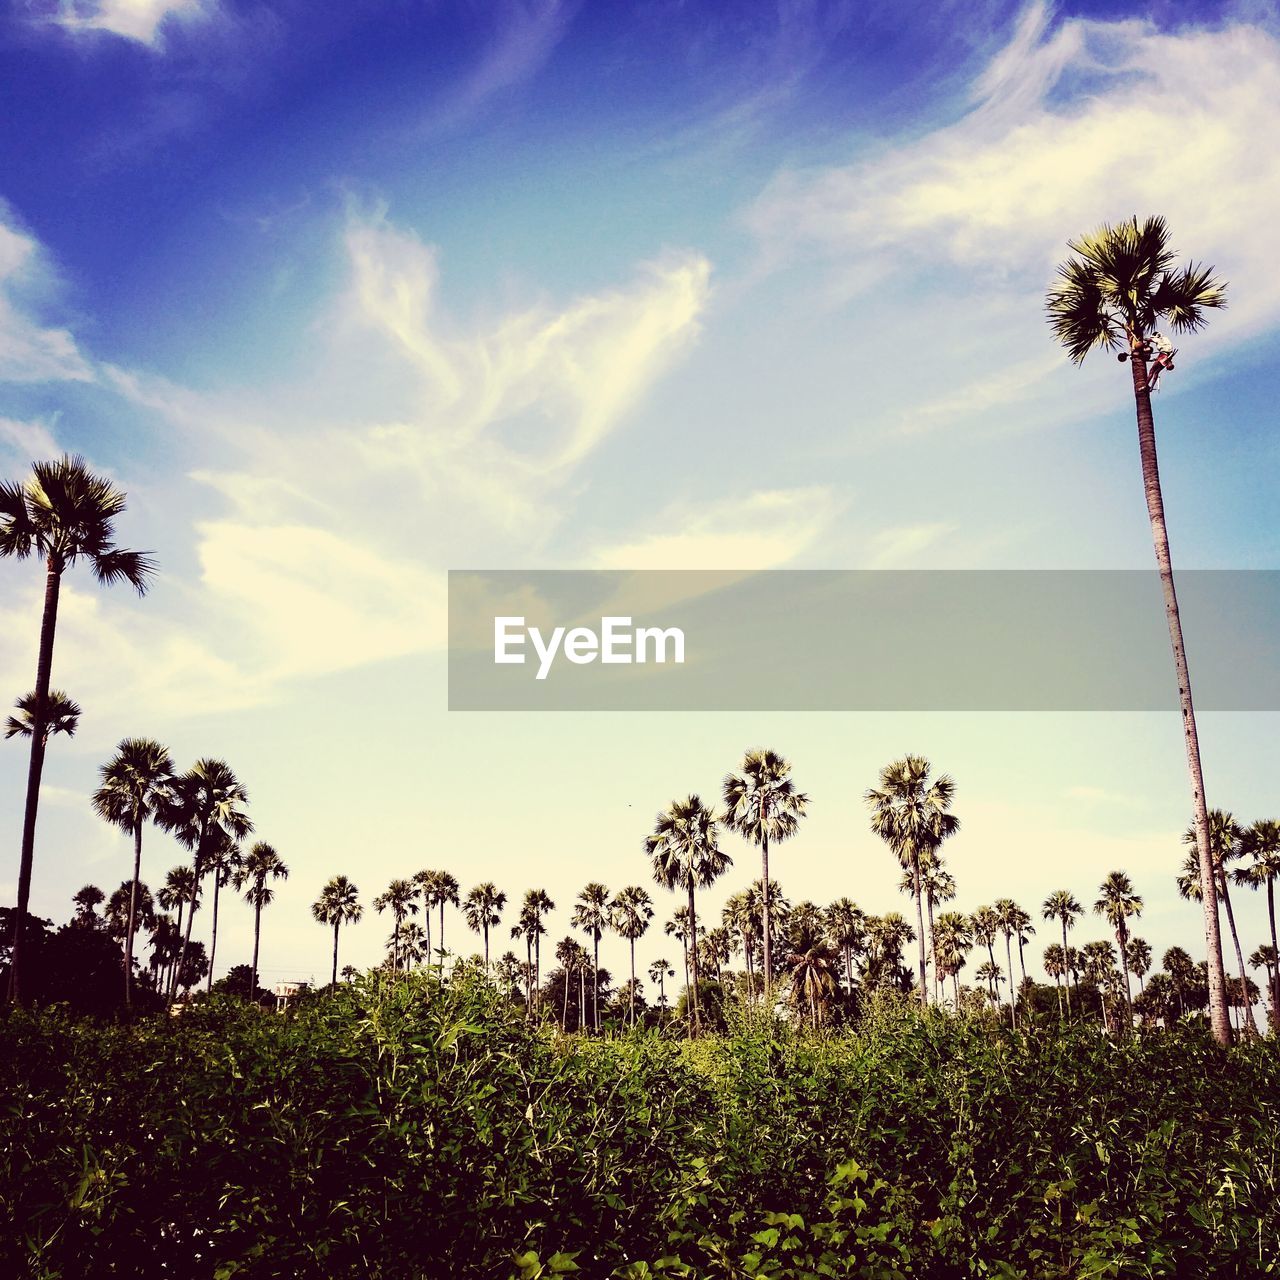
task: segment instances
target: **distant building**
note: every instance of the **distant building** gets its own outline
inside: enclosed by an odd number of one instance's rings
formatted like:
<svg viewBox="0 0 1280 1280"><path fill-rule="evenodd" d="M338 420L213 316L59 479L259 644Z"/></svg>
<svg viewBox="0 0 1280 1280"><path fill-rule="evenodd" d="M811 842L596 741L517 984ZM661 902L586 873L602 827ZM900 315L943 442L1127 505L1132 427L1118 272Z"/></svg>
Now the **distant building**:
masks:
<svg viewBox="0 0 1280 1280"><path fill-rule="evenodd" d="M308 990L311 985L307 982L280 982L274 986L274 995L276 999L276 1011L280 1012L286 1009L292 1000Z"/></svg>

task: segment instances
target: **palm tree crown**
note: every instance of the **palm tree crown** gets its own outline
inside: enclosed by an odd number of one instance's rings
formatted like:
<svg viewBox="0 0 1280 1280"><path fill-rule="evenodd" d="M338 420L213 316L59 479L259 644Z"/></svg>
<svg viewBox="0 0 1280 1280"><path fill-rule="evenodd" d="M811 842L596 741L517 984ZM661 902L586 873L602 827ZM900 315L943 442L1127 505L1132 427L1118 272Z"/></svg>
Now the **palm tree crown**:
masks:
<svg viewBox="0 0 1280 1280"><path fill-rule="evenodd" d="M62 690L50 689L46 697L43 739L47 745L48 738L58 733L74 737L82 711L81 707ZM33 691L21 696L15 703L16 715L10 715L6 721L4 737L8 739L16 736L29 737L33 736L36 719L37 694Z"/></svg>

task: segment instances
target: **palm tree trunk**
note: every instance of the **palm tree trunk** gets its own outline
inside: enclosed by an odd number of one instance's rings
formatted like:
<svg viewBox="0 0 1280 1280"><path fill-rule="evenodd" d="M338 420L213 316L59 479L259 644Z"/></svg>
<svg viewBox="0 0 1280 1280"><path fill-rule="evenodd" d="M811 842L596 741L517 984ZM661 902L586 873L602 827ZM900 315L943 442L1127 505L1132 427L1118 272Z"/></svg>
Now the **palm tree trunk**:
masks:
<svg viewBox="0 0 1280 1280"><path fill-rule="evenodd" d="M635 960L635 936L629 938L630 948L630 965L631 981L629 1005L630 1005L629 1014L631 1024L634 1028L635 1020L635 999L636 983Z"/></svg>
<svg viewBox="0 0 1280 1280"><path fill-rule="evenodd" d="M1142 476L1157 565L1161 583L1179 693L1184 739L1191 783L1197 851L1202 885L1209 887L1202 895L1207 958L1210 1020L1214 1036L1222 1044L1230 1044L1232 1036L1226 1001L1225 981L1207 806L1194 708L1175 586L1160 482L1154 423L1145 360L1139 350L1145 338L1137 333L1130 338L1130 361L1135 398Z"/></svg>
<svg viewBox="0 0 1280 1280"><path fill-rule="evenodd" d="M212 915L211 938L209 954L209 966L206 991L211 991L214 971L214 960L216 952L220 887L222 882L222 867L215 867L214 874L214 891L212 909Z"/></svg>
<svg viewBox="0 0 1280 1280"><path fill-rule="evenodd" d="M443 975L444 949L444 917L445 903L442 899L439 905L440 917L440 935L439 958L439 976L442 981Z"/></svg>
<svg viewBox="0 0 1280 1280"><path fill-rule="evenodd" d="M700 1012L698 996L699 977L695 896L692 868L689 868L688 899L689 919L688 923L689 939L687 946L691 975L691 983L689 987L692 1035L697 1036L700 1030ZM766 905L766 923L768 918Z"/></svg>
<svg viewBox="0 0 1280 1280"><path fill-rule="evenodd" d="M338 966L338 954L340 921L335 920L334 927L334 935L332 959L332 965L331 988L336 992L336 986Z"/></svg>
<svg viewBox="0 0 1280 1280"><path fill-rule="evenodd" d="M937 965L937 957L934 916L934 900L933 893L929 891L926 895L927 914L929 933L929 952L932 968L932 975L933 997L935 1005L941 1003Z"/></svg>
<svg viewBox="0 0 1280 1280"><path fill-rule="evenodd" d="M254 942L251 969L251 979L250 998L256 1002L256 994L258 987L258 974L260 939L260 922L262 905L260 899L256 897L254 905L255 909L254 924ZM262 885L260 884L256 887L261 891Z"/></svg>
<svg viewBox="0 0 1280 1280"><path fill-rule="evenodd" d="M1256 1033L1257 1029L1247 988L1247 979L1242 950L1234 918L1234 914L1229 894L1226 873L1224 867L1220 886L1223 903L1239 966L1239 985L1244 1015L1242 1020L1251 1032Z"/></svg>
<svg viewBox="0 0 1280 1280"><path fill-rule="evenodd" d="M193 897L189 905L188 917L182 945L169 999L170 1004L176 995L185 964L195 912L198 906L200 881L203 870L203 851L205 843L205 824L202 823L198 839L193 868Z"/></svg>
<svg viewBox="0 0 1280 1280"><path fill-rule="evenodd" d="M1271 1018L1274 1027L1280 1031L1280 947L1277 943L1277 927L1274 888L1274 876L1268 876L1266 881L1268 909L1272 950L1277 962L1273 967L1271 986Z"/></svg>
<svg viewBox="0 0 1280 1280"><path fill-rule="evenodd" d="M593 981L592 1006L593 1030L598 1034L600 1029L599 1018L598 993L599 966L598 961L599 933L593 931Z"/></svg>
<svg viewBox="0 0 1280 1280"><path fill-rule="evenodd" d="M535 987L534 1000L534 1009L536 1013L541 1008L540 963L540 938L541 918L539 914L535 919L534 950L534 983Z"/></svg>
<svg viewBox="0 0 1280 1280"><path fill-rule="evenodd" d="M1016 1002L1016 996L1012 979L1011 934L1006 933L1006 956L1010 987L1010 998L1011 1026L1015 1031L1017 1027Z"/></svg>
<svg viewBox="0 0 1280 1280"><path fill-rule="evenodd" d="M772 1013L771 987L772 979L771 926L771 899L769 875L768 839L767 833L762 833L762 910L763 932L763 989L766 1010ZM760 822L764 823L764 814L762 809Z"/></svg>
<svg viewBox="0 0 1280 1280"><path fill-rule="evenodd" d="M51 554L47 562L46 586L40 635L31 745L18 880L16 909L11 946L10 1000L17 1005L26 1000L25 950L25 919L28 911L33 865L35 831L44 758L47 721L47 706L60 587L61 562Z"/></svg>
<svg viewBox="0 0 1280 1280"><path fill-rule="evenodd" d="M484 944L484 960L486 975L489 970L489 926L486 920L483 928Z"/></svg>
<svg viewBox="0 0 1280 1280"><path fill-rule="evenodd" d="M1067 1018L1071 1017L1071 976L1068 957L1067 928L1067 921L1065 914L1061 917L1063 948L1063 962L1067 969L1065 986Z"/></svg>
<svg viewBox="0 0 1280 1280"><path fill-rule="evenodd" d="M1120 956L1120 965L1123 983L1125 1010L1127 1022L1126 1029L1126 1034L1132 1030L1132 1013L1131 990L1129 978L1127 947L1128 937L1127 929L1122 922L1116 933Z"/></svg>
<svg viewBox="0 0 1280 1280"><path fill-rule="evenodd" d="M131 1007L134 934L136 928L137 904L139 886L142 839L142 824L140 819L135 818L134 827L134 865L130 891L125 956L125 1002L127 1008Z"/></svg>
<svg viewBox="0 0 1280 1280"><path fill-rule="evenodd" d="M924 924L924 914L920 872L917 858L913 857L912 861L913 889L917 918L918 954L918 970L921 1007L928 1007L926 940Z"/></svg>

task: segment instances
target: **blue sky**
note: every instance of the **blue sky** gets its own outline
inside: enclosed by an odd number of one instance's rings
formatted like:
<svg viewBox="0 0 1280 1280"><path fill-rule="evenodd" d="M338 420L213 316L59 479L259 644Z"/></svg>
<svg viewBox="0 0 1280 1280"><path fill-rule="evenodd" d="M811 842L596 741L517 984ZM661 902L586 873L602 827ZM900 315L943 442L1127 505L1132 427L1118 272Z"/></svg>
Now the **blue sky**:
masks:
<svg viewBox="0 0 1280 1280"><path fill-rule="evenodd" d="M587 878L645 882L639 843L652 813L679 791L711 792L746 747L765 741L790 755L816 806L778 873L792 897L850 895L871 911L899 907L891 862L867 832L859 796L888 758L917 749L957 776L964 829L952 856L965 907L1008 891L1032 906L1066 875L1082 899L1114 865L1135 874L1156 948L1197 937L1197 914L1171 895L1187 798L1176 722L1158 717L451 717L443 710L443 572L450 567L1148 567L1151 555L1125 376L1105 357L1072 369L1050 341L1040 302L1069 236L1130 213L1165 212L1180 250L1215 263L1231 284L1230 308L1184 348L1156 403L1175 556L1184 566L1280 568L1271 410L1280 303L1273 263L1280 163L1268 142L1280 112L1280 28L1272 5L493 3L230 4L224 0L26 0L0 13L0 466L15 477L37 456L78 449L130 491L123 541L156 549L165 573L142 602L68 578L54 674L87 708L81 734L51 754L33 905L60 920L75 887L124 877L127 844L87 813L96 766L123 735L166 740L180 760L223 755L249 785L260 830L294 868L265 935L269 974L323 972L326 941L305 911L324 878L346 870L370 899L391 877L438 863L519 894L537 880L565 904ZM1209 798L1248 819L1275 813L1275 715L1205 717ZM0 685L16 694L32 683L39 585L29 565L0 565ZM24 765L12 743L0 776L0 816L16 849ZM351 959L371 964L386 930L376 919L352 931ZM219 949L236 961L249 927L233 909ZM146 857L154 881L180 856L158 835ZM592 839L564 839L568 808Z"/></svg>

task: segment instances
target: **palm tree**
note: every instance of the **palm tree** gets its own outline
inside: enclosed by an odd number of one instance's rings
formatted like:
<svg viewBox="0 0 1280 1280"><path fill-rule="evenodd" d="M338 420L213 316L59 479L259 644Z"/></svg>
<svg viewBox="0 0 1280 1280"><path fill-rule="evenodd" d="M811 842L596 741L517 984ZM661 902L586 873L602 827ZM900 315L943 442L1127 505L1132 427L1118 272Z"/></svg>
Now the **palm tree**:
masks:
<svg viewBox="0 0 1280 1280"><path fill-rule="evenodd" d="M972 926L967 916L960 912L949 911L940 914L936 920L933 935L937 972L940 979L951 978L953 983L953 1000L957 1011L959 1006L958 973L966 962L967 954L973 943Z"/></svg>
<svg viewBox="0 0 1280 1280"><path fill-rule="evenodd" d="M1068 931L1083 913L1083 907L1073 894L1067 889L1053 891L1045 900L1042 907L1042 915L1045 920L1056 920L1060 922L1064 960L1069 950L1068 939ZM1066 1010L1069 1017L1071 1010L1071 986L1069 980L1066 984ZM1065 971L1069 977L1069 969Z"/></svg>
<svg viewBox="0 0 1280 1280"><path fill-rule="evenodd" d="M838 986L837 978L838 964L837 958L820 931L806 929L800 937L800 946L789 954L787 962L791 972L791 1001L797 1009L807 1008L811 1025L816 1030L824 1020L832 996Z"/></svg>
<svg viewBox="0 0 1280 1280"><path fill-rule="evenodd" d="M1063 1014L1062 978L1067 973L1066 950L1061 944L1056 942L1046 945L1043 956L1043 966L1046 974L1054 979L1057 994L1060 1018Z"/></svg>
<svg viewBox="0 0 1280 1280"><path fill-rule="evenodd" d="M1250 967L1265 969L1267 976L1269 989L1272 995L1270 1019L1273 1030L1280 1029L1280 1009L1275 1000L1277 988L1277 979L1280 968L1277 949L1272 944L1261 944L1251 954L1248 959Z"/></svg>
<svg viewBox="0 0 1280 1280"><path fill-rule="evenodd" d="M182 918L185 906L196 901L199 896L199 890L195 880L193 868L189 865L177 865L168 872L165 881L156 894L159 906L166 911L176 911L175 931L176 935L172 955L165 954L166 981L165 986L166 992L171 987L183 935Z"/></svg>
<svg viewBox="0 0 1280 1280"><path fill-rule="evenodd" d="M392 973L397 972L399 968L399 951L398 940L406 917L414 908L414 902L418 895L418 886L411 880L400 878L393 878L385 892L374 899L372 905L379 914L388 909L392 912L394 921L391 946L392 954Z"/></svg>
<svg viewBox="0 0 1280 1280"><path fill-rule="evenodd" d="M1118 954L1122 958L1121 973L1128 1029L1132 1027L1132 1004L1127 962L1129 933L1127 920L1141 914L1144 904L1142 898L1137 895L1127 874L1122 871L1113 871L1107 875L1099 889L1099 896L1094 905L1094 911L1106 918L1114 930L1118 947Z"/></svg>
<svg viewBox="0 0 1280 1280"><path fill-rule="evenodd" d="M104 922L108 934L122 945L122 961L128 956L128 963L132 965L133 947L133 935L141 928L151 929L155 922L154 901L149 888L144 884L137 886L136 892L132 881L125 881L108 897L104 911Z"/></svg>
<svg viewBox="0 0 1280 1280"><path fill-rule="evenodd" d="M1102 1018L1104 1026L1108 1024L1108 1003L1114 1008L1114 998L1119 988L1119 975L1117 971L1114 945L1107 939L1086 942L1081 957L1086 978L1098 988L1101 996L1110 998L1102 999Z"/></svg>
<svg viewBox="0 0 1280 1280"><path fill-rule="evenodd" d="M1005 938L1007 970L1009 977L1011 1024L1015 1030L1017 1026L1016 995L1012 978L1013 973L1011 948L1013 936L1019 932L1027 913L1011 899L1003 898L998 900L992 905L998 921L998 928Z"/></svg>
<svg viewBox="0 0 1280 1280"><path fill-rule="evenodd" d="M655 882L669 890L683 889L687 895L687 919L686 946L690 961L689 1007L692 1032L696 1035L700 1027L698 990L699 976L697 946L698 931L695 896L696 889L708 887L731 866L731 858L718 846L718 822L696 794L681 801L675 800L656 816L653 832L644 838L644 851L651 858ZM768 831L761 828L767 848ZM764 802L766 811L774 807L771 802ZM766 892L765 923L768 919ZM730 790L726 780L726 797Z"/></svg>
<svg viewBox="0 0 1280 1280"><path fill-rule="evenodd" d="M76 907L75 924L85 927L94 928L98 923L96 908L104 902L106 896L102 888L89 884L84 886L73 895L72 902Z"/></svg>
<svg viewBox="0 0 1280 1280"><path fill-rule="evenodd" d="M539 1003L540 993L540 940L547 933L544 922L546 916L555 909L555 904L544 889L531 889L526 892L522 909L528 911L533 927L534 999L535 1009Z"/></svg>
<svg viewBox="0 0 1280 1280"><path fill-rule="evenodd" d="M241 858L241 847L226 835L222 835L213 842L213 848L207 858L207 870L212 875L214 888L211 909L211 934L208 957L207 991L212 988L218 931L220 896L221 888L232 880Z"/></svg>
<svg viewBox="0 0 1280 1280"><path fill-rule="evenodd" d="M1145 974L1150 971L1152 959L1152 953L1150 945L1146 940L1139 937L1135 937L1130 939L1126 947L1125 956L1127 970L1138 977L1140 984L1140 994L1145 994Z"/></svg>
<svg viewBox="0 0 1280 1280"><path fill-rule="evenodd" d="M911 878L917 918L918 974L921 1003L927 1007L928 1001L926 946L922 878L922 862L936 853L942 843L959 829L959 819L949 811L955 795L955 782L946 774L930 782L930 762L922 757L909 755L884 767L880 774L879 787L867 790L864 799L872 810L871 829L887 843Z"/></svg>
<svg viewBox="0 0 1280 1280"><path fill-rule="evenodd" d="M1209 815L1209 844L1212 872L1211 884L1216 888L1216 894L1209 895L1221 900L1225 913L1239 967L1241 991L1245 980L1243 954L1228 886L1227 864L1244 856L1243 830L1230 812L1214 808ZM1183 835L1183 843L1193 847L1178 878L1179 891L1186 899L1202 901L1204 897L1197 846L1198 834L1193 826ZM1248 1027L1256 1031L1250 1000L1242 1000ZM1211 1000L1213 967L1209 965Z"/></svg>
<svg viewBox="0 0 1280 1280"><path fill-rule="evenodd" d="M1175 332L1194 332L1206 323L1205 311L1225 307L1225 289L1208 268L1191 263L1177 271L1165 219L1151 216L1140 225L1136 216L1113 227L1105 224L1093 233L1067 243L1074 255L1058 268L1059 283L1046 297L1049 324L1077 365L1096 347L1125 347L1119 357L1130 362L1143 482L1173 655L1192 790L1195 839L1203 883L1214 884L1208 818L1195 715L1172 566L1159 473L1155 431L1147 369L1150 339L1159 321L1166 320ZM1216 899L1208 892L1203 901L1209 980L1210 1017L1214 1035L1223 1045L1231 1042Z"/></svg>
<svg viewBox="0 0 1280 1280"><path fill-rule="evenodd" d="M740 774L728 774L723 783L724 825L761 847L762 869L762 900L763 976L766 1006L771 1008L769 994L772 982L771 923L771 885L769 871L769 844L780 843L794 835L807 808L808 797L797 790L791 779L791 764L772 750L758 749L746 752Z"/></svg>
<svg viewBox="0 0 1280 1280"><path fill-rule="evenodd" d="M274 897L274 891L267 881L287 879L289 870L275 849L267 843L256 842L240 862L233 875L236 891L243 891L246 899L254 908L254 941L251 970L252 974L251 991L257 992L261 913L264 907L270 904Z"/></svg>
<svg viewBox="0 0 1280 1280"><path fill-rule="evenodd" d="M458 880L449 872L441 870L426 873L430 880L423 886L424 909L429 911L432 905L437 906L439 910L439 937L438 941L439 963L439 975L443 977L443 966L445 953L444 942L444 913L446 905L453 905L456 909L460 904Z"/></svg>
<svg viewBox="0 0 1280 1280"><path fill-rule="evenodd" d="M82 711L79 705L62 690L49 689L46 701L45 722L43 732L43 744L46 748L49 738L58 733L74 736ZM36 695L33 691L20 697L15 704L16 715L11 715L7 718L4 736L6 740L16 736L31 738L34 733Z"/></svg>
<svg viewBox="0 0 1280 1280"><path fill-rule="evenodd" d="M994 966L994 941L1000 930L1000 921L998 915L991 906L980 906L975 909L970 918L971 926L975 941L987 947L989 963Z"/></svg>
<svg viewBox="0 0 1280 1280"><path fill-rule="evenodd" d="M125 998L127 1007L132 1001L133 938L136 928L137 891L140 881L143 829L146 822L154 819L159 808L170 801L173 764L167 749L153 739L127 738L120 742L112 759L100 766L100 784L90 800L98 816L132 834L134 844L133 899L129 913L125 962Z"/></svg>
<svg viewBox="0 0 1280 1280"><path fill-rule="evenodd" d="M464 917L468 925L473 931L483 934L484 946L484 961L487 973L489 965L489 929L498 925L506 902L506 894L498 891L492 882L485 882L472 889L468 894L462 906Z"/></svg>
<svg viewBox="0 0 1280 1280"><path fill-rule="evenodd" d="M652 899L645 889L639 886L628 886L618 892L611 905L611 926L620 936L628 941L630 952L629 1018L633 1026L635 1021L636 972L635 965L635 942L646 933L654 914Z"/></svg>
<svg viewBox="0 0 1280 1280"><path fill-rule="evenodd" d="M1280 821L1273 819L1263 819L1254 822L1243 834L1240 844L1242 852L1252 857L1253 861L1249 867L1236 871L1232 877L1255 888L1265 887L1272 951L1280 955L1280 942L1277 938L1277 924L1275 900L1275 882L1280 873ZM1280 1010L1280 976L1273 972L1271 982L1272 1012Z"/></svg>
<svg viewBox="0 0 1280 1280"><path fill-rule="evenodd" d="M126 509L126 495L108 480L89 471L82 457L65 455L56 461L35 463L25 483L0 482L0 556L24 559L33 554L45 561L46 577L33 705L30 711L31 745L10 963L10 999L16 1003L24 1001L24 924L29 906L39 794L50 709L49 696L61 577L65 569L83 558L101 584L129 583L142 596L156 567L149 555L115 546L113 520Z"/></svg>
<svg viewBox="0 0 1280 1280"><path fill-rule="evenodd" d="M849 990L853 991L854 983L853 958L855 953L862 950L864 941L865 915L861 909L847 897L842 897L831 903L826 909L825 916L827 931L832 945L839 949L844 958L845 974Z"/></svg>
<svg viewBox="0 0 1280 1280"><path fill-rule="evenodd" d="M561 1025L567 1031L567 1021L568 1005L571 977L576 971L582 955L582 949L575 939L567 936L556 945L555 956L560 965L564 976L563 999Z"/></svg>
<svg viewBox="0 0 1280 1280"><path fill-rule="evenodd" d="M533 944L537 931L541 926L540 921L536 919L528 904L528 898L526 893L526 900L522 906L515 925L511 928L510 933L513 940L523 939L526 947L526 957L525 968L530 977L525 985L525 998L526 1014L532 1017L534 994L532 975L534 970L533 955Z"/></svg>
<svg viewBox="0 0 1280 1280"><path fill-rule="evenodd" d="M358 888L344 875L336 875L324 885L318 898L312 906L312 914L316 921L333 928L333 953L331 987L337 987L339 930L342 924L354 924L362 918L363 910L358 901Z"/></svg>
<svg viewBox="0 0 1280 1280"><path fill-rule="evenodd" d="M648 975L651 981L658 982L660 991L659 1000L660 1008L665 1009L667 1003L665 995L665 979L675 976L675 971L665 958L659 958L649 965Z"/></svg>
<svg viewBox="0 0 1280 1280"><path fill-rule="evenodd" d="M1161 962L1163 970L1169 975L1172 988L1179 1004L1179 1017L1186 1013L1186 994L1194 986L1196 966L1185 949L1179 946L1170 947L1163 955Z"/></svg>
<svg viewBox="0 0 1280 1280"><path fill-rule="evenodd" d="M998 988L1000 983L1005 981L1004 973L995 961L988 961L979 966L976 970L974 975L975 979L986 984L988 992L993 1003L997 1005L1001 1004Z"/></svg>
<svg viewBox="0 0 1280 1280"><path fill-rule="evenodd" d="M953 901L957 892L955 879L943 866L940 852L935 849L921 857L921 884L925 899L926 913L930 939L933 935L935 909L938 904ZM939 980L935 965L934 976L935 1003L938 998ZM903 885L911 876L909 871L904 873ZM904 888L904 893L911 890Z"/></svg>
<svg viewBox="0 0 1280 1280"><path fill-rule="evenodd" d="M902 966L902 949L915 939L915 932L901 914L895 911L879 916L869 916L866 920L866 962L864 976L868 986L890 985L901 988L904 977L909 987L910 975Z"/></svg>
<svg viewBox="0 0 1280 1280"><path fill-rule="evenodd" d="M760 914L750 889L739 891L729 896L724 905L721 916L722 924L737 941L735 949L740 949L743 954L747 977L747 990L754 995L755 986L754 971L755 946L760 927Z"/></svg>
<svg viewBox="0 0 1280 1280"><path fill-rule="evenodd" d="M593 1030L599 1032L599 1009L598 1000L599 978L599 944L603 931L610 923L610 908L609 891L606 886L598 882L590 882L580 893L572 915L572 924L588 934L593 944L593 978L592 1023Z"/></svg>
<svg viewBox="0 0 1280 1280"><path fill-rule="evenodd" d="M666 935L680 942L682 947L685 985L686 991L691 987L691 964L690 959L691 943L690 919L688 906L684 905L674 912L672 919L665 922L663 928ZM693 1007L692 1001L688 1006L691 1014Z"/></svg>
<svg viewBox="0 0 1280 1280"><path fill-rule="evenodd" d="M221 760L202 758L186 773L171 780L168 797L154 815L157 823L174 834L181 844L193 851L193 873L197 888L210 860L221 858L228 847L248 835L254 827L242 808L248 803L248 795L228 765ZM200 901L192 898L175 977L185 973L185 954L189 946L193 920ZM170 996L172 1001L175 988L171 985ZM215 895L220 881L215 881Z"/></svg>
<svg viewBox="0 0 1280 1280"><path fill-rule="evenodd" d="M394 931L390 943L396 947L398 960L406 971L410 968L421 963L429 953L426 931L415 921L409 921Z"/></svg>

